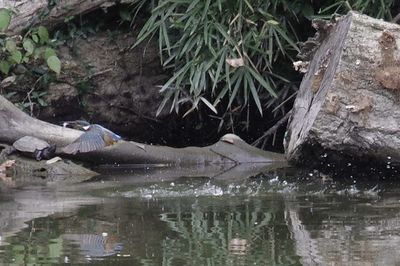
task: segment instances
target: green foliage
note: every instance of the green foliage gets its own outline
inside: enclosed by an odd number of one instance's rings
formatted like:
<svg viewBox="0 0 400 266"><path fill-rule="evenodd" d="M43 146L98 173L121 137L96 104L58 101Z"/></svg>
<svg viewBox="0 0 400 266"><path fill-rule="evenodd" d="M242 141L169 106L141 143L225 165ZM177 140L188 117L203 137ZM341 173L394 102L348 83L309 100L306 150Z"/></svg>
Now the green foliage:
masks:
<svg viewBox="0 0 400 266"><path fill-rule="evenodd" d="M24 110L27 108L29 108L33 105L31 104L36 104L42 107L48 106L47 105L47 104L43 98L47 93L48 92L42 91L38 92L34 91L29 95L29 99L30 98L28 102L24 101L19 103L17 103L17 105L20 109Z"/></svg>
<svg viewBox="0 0 400 266"><path fill-rule="evenodd" d="M44 90L47 86L52 78L49 72L60 74L61 70L61 63L56 52L53 48L54 44L50 38L48 31L45 27L39 26L28 31L22 36L7 37L6 35L0 35L0 77L3 81L9 79L12 84L22 84L20 87L21 91L26 86L26 94L21 98L19 94L12 91L8 93L3 92L6 97L18 98L17 104L22 110L28 109L33 116L34 106L42 107L47 105L43 97L47 94ZM0 27L1 31L6 31L11 19L11 12L5 9L0 9Z"/></svg>
<svg viewBox="0 0 400 266"><path fill-rule="evenodd" d="M164 67L172 70L174 74L161 88L161 92L165 93L165 98L160 107L158 113L170 102L171 106L168 110L179 112L180 105L190 103L189 112L196 109L201 102L215 113L218 105L226 99L224 109L228 110L234 107L244 108L253 102L261 115L263 111L261 95L268 95L273 98L277 98L276 87L276 81L288 81L273 70L273 66L277 61L298 51L295 35L289 23L284 16L278 16L277 8L281 1L242 0L236 1L225 1L159 0L139 34L136 45L157 34L161 59ZM139 6L144 1L137 1Z"/></svg>
<svg viewBox="0 0 400 266"><path fill-rule="evenodd" d="M321 8L318 13L318 17L329 18L334 14L346 14L348 11L353 10L363 13L376 18L380 18L385 19L389 21L392 20L391 8L395 5L395 0L349 0L347 1L327 1Z"/></svg>
<svg viewBox="0 0 400 266"><path fill-rule="evenodd" d="M8 75L10 68L11 67L8 61L2 60L0 62L0 71L5 74Z"/></svg>
<svg viewBox="0 0 400 266"><path fill-rule="evenodd" d="M19 64L26 63L33 63L38 60L41 60L47 64L48 68L58 74L61 72L61 63L57 56L56 52L51 48L52 44L47 30L44 26L40 26L29 31L23 36L10 37L0 36L0 48L2 52L0 55L0 72L5 75L8 75L11 69ZM1 31L7 30L11 18L10 11L1 8L0 13L0 27ZM10 16L10 19L7 17Z"/></svg>
<svg viewBox="0 0 400 266"><path fill-rule="evenodd" d="M61 68L61 61L59 60L57 56L53 55L49 57L48 57L46 61L49 68L58 74L60 74Z"/></svg>
<svg viewBox="0 0 400 266"><path fill-rule="evenodd" d="M4 32L8 27L11 21L11 12L9 10L2 8L4 9L0 9L0 32Z"/></svg>
<svg viewBox="0 0 400 266"><path fill-rule="evenodd" d="M89 93L89 92L94 90L95 87L91 81L87 79L83 79L83 80L78 81L75 85L79 94L79 95L83 95Z"/></svg>
<svg viewBox="0 0 400 266"><path fill-rule="evenodd" d="M37 29L37 34L39 37L40 43L43 44L47 44L49 41L49 34L46 28L42 26L39 26Z"/></svg>
<svg viewBox="0 0 400 266"><path fill-rule="evenodd" d="M149 15L137 38L136 46L153 37L157 37L161 61L164 67L172 72L171 77L161 88L164 98L158 110L158 114L164 109L180 112L184 105L185 115L198 108L201 104L220 116L214 116L221 121L220 128L225 124L233 128L240 124L247 128L254 109L261 114L267 110L278 117L283 116L288 109L285 105L293 101L299 82L299 76L295 75L291 67L298 50L297 43L299 35L302 41L313 34L310 20L316 18L330 19L334 14L345 14L352 9L375 17L391 20L395 5L395 0L359 0L335 1L273 0L269 1L255 0L218 0L214 1L208 0L135 0L130 15L124 9L119 14L122 20L135 19L147 7ZM242 114L245 109L246 115Z"/></svg>

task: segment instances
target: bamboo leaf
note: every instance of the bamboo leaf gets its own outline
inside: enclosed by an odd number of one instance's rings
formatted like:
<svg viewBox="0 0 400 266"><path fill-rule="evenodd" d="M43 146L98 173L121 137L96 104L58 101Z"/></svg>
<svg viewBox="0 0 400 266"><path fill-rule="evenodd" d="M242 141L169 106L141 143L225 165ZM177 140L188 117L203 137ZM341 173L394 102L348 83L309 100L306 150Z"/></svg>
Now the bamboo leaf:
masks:
<svg viewBox="0 0 400 266"><path fill-rule="evenodd" d="M167 48L168 55L171 55L171 47L170 42L166 25L165 21L165 17L162 17L161 20L162 21L161 24L160 32L162 32L162 34L166 48Z"/></svg>
<svg viewBox="0 0 400 266"><path fill-rule="evenodd" d="M211 0L206 0L206 2L204 8L203 14L201 20L202 21L204 21L207 15L209 8Z"/></svg>
<svg viewBox="0 0 400 266"><path fill-rule="evenodd" d="M214 104L212 105L217 106L219 102L220 102L222 98L224 98L229 89L228 86L227 87L226 84L220 92L215 99Z"/></svg>
<svg viewBox="0 0 400 266"><path fill-rule="evenodd" d="M230 94L230 99L228 104L228 108L230 107L233 102L233 101L236 97L239 88L242 84L243 76L243 72L241 69L236 72L238 72L238 76L236 81L235 79L235 85L231 95Z"/></svg>
<svg viewBox="0 0 400 266"><path fill-rule="evenodd" d="M248 67L247 68L248 70L251 74L261 85L262 86L268 91L270 95L276 98L277 98L277 95L270 85L259 73L255 72L252 68Z"/></svg>
<svg viewBox="0 0 400 266"><path fill-rule="evenodd" d="M204 97L200 97L200 100L212 111L216 114L218 114L218 112L214 106L205 98Z"/></svg>
<svg viewBox="0 0 400 266"><path fill-rule="evenodd" d="M165 106L168 101L172 95L173 94L173 90L169 90L164 96L163 100L158 108L156 112L156 118L161 113Z"/></svg>
<svg viewBox="0 0 400 266"><path fill-rule="evenodd" d="M187 72L188 69L189 71L190 65L191 64L187 64L177 72L175 73L173 77L168 80L162 87L160 90L160 92L164 92L177 78Z"/></svg>
<svg viewBox="0 0 400 266"><path fill-rule="evenodd" d="M175 109L175 111L178 115L179 111L179 105L177 103L179 99L180 90L175 90L174 95L173 101L171 105L170 112L171 114L174 109Z"/></svg>
<svg viewBox="0 0 400 266"><path fill-rule="evenodd" d="M219 78L222 70L223 65L225 61L227 50L225 49L221 52L220 58L215 75L215 78L213 82L212 92L213 94L216 87L219 82Z"/></svg>
<svg viewBox="0 0 400 266"><path fill-rule="evenodd" d="M216 28L221 34L232 46L236 47L237 45L237 43L229 36L227 32L221 24L217 23L215 23L215 26Z"/></svg>
<svg viewBox="0 0 400 266"><path fill-rule="evenodd" d="M275 27L275 29L279 34L279 35L285 39L287 43L291 46L298 52L300 51L298 47L294 42L281 28L277 27Z"/></svg>
<svg viewBox="0 0 400 266"><path fill-rule="evenodd" d="M258 109L260 114L262 115L263 113L262 109L261 104L258 93L252 78L248 72L245 73L245 78L250 88L251 93Z"/></svg>
<svg viewBox="0 0 400 266"><path fill-rule="evenodd" d="M254 10L252 6L248 1L249 0L244 0L244 1L248 7L251 11L253 14L254 12Z"/></svg>

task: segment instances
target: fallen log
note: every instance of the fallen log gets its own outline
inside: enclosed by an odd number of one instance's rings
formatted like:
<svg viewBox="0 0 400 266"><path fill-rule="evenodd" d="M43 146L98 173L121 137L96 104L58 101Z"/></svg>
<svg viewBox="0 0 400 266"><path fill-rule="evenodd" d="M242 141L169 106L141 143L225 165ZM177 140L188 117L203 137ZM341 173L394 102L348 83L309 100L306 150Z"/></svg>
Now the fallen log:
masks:
<svg viewBox="0 0 400 266"><path fill-rule="evenodd" d="M288 126L285 139L285 150L289 161L301 164L311 159L320 159L334 153L348 157L371 159L383 162L389 159L393 162L400 162L400 63L400 51L397 43L400 38L400 26L353 12L337 20L334 24L324 28L325 34L318 33L318 36L327 36L323 39L319 38L320 44L309 64L308 71L304 77L294 104L293 113Z"/></svg>
<svg viewBox="0 0 400 266"><path fill-rule="evenodd" d="M57 152L63 156L90 162L97 164L151 164L180 166L195 165L220 164L263 163L286 162L283 154L264 151L249 145L235 135L228 134L215 144L205 147L197 147L175 148L163 146L156 146L143 144L131 141L120 141L115 144L96 151L72 155L62 154L61 149ZM0 142L11 144L18 139L24 136L32 136L56 145L60 148L72 142L84 132L47 123L29 116L20 110L5 98L0 95Z"/></svg>
<svg viewBox="0 0 400 266"><path fill-rule="evenodd" d="M0 2L0 8L6 8L12 10L13 14L10 25L7 30L7 34L12 35L20 34L25 29L39 24L48 26L49 27L53 27L58 24L64 22L65 18L86 13L99 8L107 8L114 5L118 2L125 3L129 2L129 0L115 1L117 0L93 0L89 1L83 0L69 0L53 1L52 6L50 6L48 0L21 0L17 1L13 0L4 0Z"/></svg>

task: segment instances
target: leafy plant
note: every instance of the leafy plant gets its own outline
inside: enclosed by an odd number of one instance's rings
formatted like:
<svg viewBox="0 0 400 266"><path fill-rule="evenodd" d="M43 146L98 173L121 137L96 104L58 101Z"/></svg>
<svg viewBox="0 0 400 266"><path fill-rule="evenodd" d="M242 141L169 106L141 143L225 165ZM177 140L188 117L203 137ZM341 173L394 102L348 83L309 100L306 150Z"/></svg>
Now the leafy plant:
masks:
<svg viewBox="0 0 400 266"><path fill-rule="evenodd" d="M49 69L59 74L61 70L61 62L52 46L47 29L42 25L27 32L24 36L8 37L0 37L0 48L2 52L0 56L0 70L4 75L8 75L11 68L19 64L30 63L34 61L41 60L45 61ZM0 9L0 31L3 32L7 30L11 20L11 12L6 9Z"/></svg>
<svg viewBox="0 0 400 266"><path fill-rule="evenodd" d="M10 11L7 9L0 9L0 32L4 32L8 27L11 21L11 11Z"/></svg>
<svg viewBox="0 0 400 266"><path fill-rule="evenodd" d="M400 5L393 0L365 0L329 1L277 0L266 1L256 0L202 0L151 0L133 0L134 9L128 15L125 9L119 13L122 20L134 19L147 7L148 17L138 36L136 45L147 41L153 37L157 38L161 61L164 67L171 72L171 77L161 88L164 98L157 113L164 109L187 114L203 105L218 115L211 115L220 122L218 129L230 127L232 131L236 128L249 130L251 120L255 121L254 111L268 114L262 123L265 127L272 126L287 114L294 99L301 76L295 74L291 68L293 59L298 50L297 39L304 40L313 34L310 20L316 18L330 19L334 14L344 14L353 9L374 17L392 20L392 15ZM261 142L265 143L266 138L262 137ZM259 133L260 125L256 128Z"/></svg>
<svg viewBox="0 0 400 266"><path fill-rule="evenodd" d="M185 115L194 110L202 103L217 114L217 107L223 102L225 111L238 107L242 109L251 104L255 104L260 114L264 113L261 98L266 95L270 98L277 99L276 83L280 81L290 82L274 71L274 64L281 58L285 57L290 58L291 54L298 51L295 35L289 23L283 15L277 16L278 9L282 8L281 1L242 0L236 1L220 0L216 1L184 0L180 1L168 0L155 1L150 17L140 31L136 45L157 34L161 60L164 67L173 71L173 76L162 86L161 91L165 96L158 113L170 103L170 111L180 112L180 106L189 104L189 108ZM142 7L144 0L135 1L138 7Z"/></svg>
<svg viewBox="0 0 400 266"><path fill-rule="evenodd" d="M13 91L5 94L8 98L17 96L18 100L17 105L24 110L28 108L32 116L33 112L35 106L42 107L47 105L43 98L47 94L44 90L52 78L49 72L60 74L61 70L61 62L58 57L56 51L53 49L54 45L50 37L47 28L40 26L27 31L23 36L19 35L11 37L4 35L0 35L0 77L11 84L21 83L22 84L29 84L27 90L21 90L26 91L26 95L21 95ZM4 32L8 29L11 19L11 11L4 9L0 9L0 31ZM25 87L24 85L19 87Z"/></svg>
<svg viewBox="0 0 400 266"><path fill-rule="evenodd" d="M351 10L355 10L373 17L385 19L389 21L392 20L392 16L391 12L395 2L394 0L348 0L346 1L327 1L321 8L318 13L318 17L326 18L330 18L334 14L344 14Z"/></svg>

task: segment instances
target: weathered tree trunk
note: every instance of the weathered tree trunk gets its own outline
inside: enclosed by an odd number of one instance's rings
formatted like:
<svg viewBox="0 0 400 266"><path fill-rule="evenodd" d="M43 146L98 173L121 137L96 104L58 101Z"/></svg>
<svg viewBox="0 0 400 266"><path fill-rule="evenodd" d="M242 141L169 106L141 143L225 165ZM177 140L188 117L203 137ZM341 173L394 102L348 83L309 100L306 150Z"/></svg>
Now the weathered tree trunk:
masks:
<svg viewBox="0 0 400 266"><path fill-rule="evenodd" d="M400 39L400 26L355 13L351 12L335 23L315 53L301 84L294 106L292 117L288 127L285 145L287 157L292 162L302 163L311 155L324 156L320 152L330 151L359 158L372 158L381 160L389 158L393 161L400 161L400 62L400 51L397 47L396 41Z"/></svg>
<svg viewBox="0 0 400 266"><path fill-rule="evenodd" d="M118 2L129 2L129 0L118 1L114 0L68 0L54 1L54 6L49 7L49 0L0 0L0 8L11 8L15 13L13 16L7 33L11 35L19 34L23 30L38 23L45 24L49 26L53 26L56 24L64 21L66 17L74 16L80 14L86 13L102 7L106 8L116 4Z"/></svg>
<svg viewBox="0 0 400 266"><path fill-rule="evenodd" d="M263 151L249 145L238 137L228 138L228 141L220 141L213 145L205 147L172 148L170 147L146 145L130 141L122 141L101 150L87 153L78 154L73 157L81 160L90 161L99 164L152 164L175 165L239 164L242 163L263 163L285 161L284 156L281 154ZM60 147L64 146L72 142L82 134L83 132L58 126L41 121L31 117L24 113L0 95L0 142L12 143L19 138L27 135L39 138L55 144Z"/></svg>

